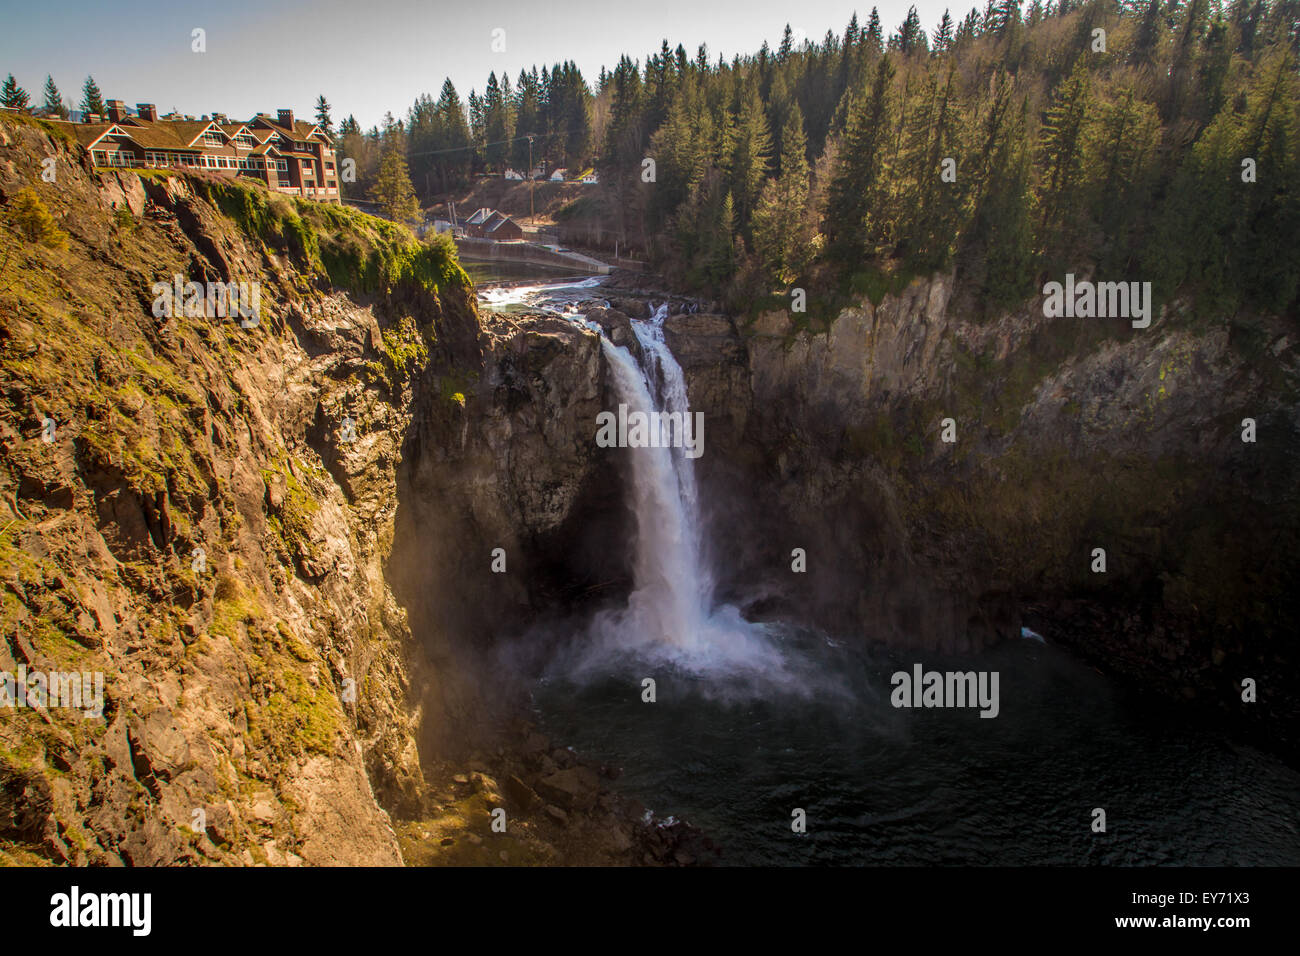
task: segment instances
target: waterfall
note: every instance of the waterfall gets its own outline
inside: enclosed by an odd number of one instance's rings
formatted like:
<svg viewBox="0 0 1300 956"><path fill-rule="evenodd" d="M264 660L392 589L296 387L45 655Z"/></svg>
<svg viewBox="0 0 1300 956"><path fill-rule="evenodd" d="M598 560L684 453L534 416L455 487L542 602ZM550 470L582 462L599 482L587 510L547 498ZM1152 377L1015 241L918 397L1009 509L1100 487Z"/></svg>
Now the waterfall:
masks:
<svg viewBox="0 0 1300 956"><path fill-rule="evenodd" d="M631 488L630 502L635 516L637 539L633 558L634 590L629 599L628 616L644 630L647 639L684 649L692 648L706 630L713 588L712 579L701 558L701 524L694 463L680 447L642 447L623 450L630 456ZM635 323L633 328L646 360L642 368L630 350L601 337L602 348L612 374L615 391L631 412L679 411L684 417L690 413L683 372L664 342L662 324L668 308L661 306L649 323Z"/></svg>
<svg viewBox="0 0 1300 956"><path fill-rule="evenodd" d="M617 450L627 456L630 485L627 499L634 516L633 589L624 609L599 612L592 621L570 673L603 668L615 659L635 658L653 665L669 665L696 675L709 674L788 683L787 662L770 627L745 621L733 605L713 605L714 579L705 557L701 503L692 460L681 447L630 447ZM684 372L665 342L663 324L668 312L666 304L655 310L651 319L631 321L643 359L601 334L601 344L618 400L632 411L691 414Z"/></svg>

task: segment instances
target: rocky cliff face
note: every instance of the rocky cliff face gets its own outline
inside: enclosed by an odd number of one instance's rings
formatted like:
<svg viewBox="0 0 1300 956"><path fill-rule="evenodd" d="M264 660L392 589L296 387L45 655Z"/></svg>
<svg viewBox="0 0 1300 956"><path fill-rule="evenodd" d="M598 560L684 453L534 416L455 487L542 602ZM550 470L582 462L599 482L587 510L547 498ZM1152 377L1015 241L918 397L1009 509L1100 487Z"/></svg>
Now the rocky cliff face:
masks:
<svg viewBox="0 0 1300 956"><path fill-rule="evenodd" d="M509 836L517 857L591 863L672 852L672 840L630 824L633 813L586 776L569 788L559 786L581 768L512 718L505 688L482 694L475 644L502 621L515 621L561 572L525 576L540 553L582 537L571 530L596 473L583 436L601 380L595 336L528 316L483 326L455 260L436 284L404 278L422 254L367 217L239 193L201 179L95 173L80 150L33 125L0 124L0 201L33 184L69 240L63 248L26 242L4 230L0 386L0 586L3 590L0 671L103 673L103 717L64 707L13 707L0 713L0 852L10 859L80 863L399 864L406 857L497 863L508 851L484 841L487 809L505 805L522 820ZM257 281L261 311L255 325L224 316L153 315L154 282ZM339 290L336 277L390 276L352 294ZM490 573L493 547L504 548L510 574ZM38 179L52 158L55 183ZM554 806L537 792L570 796Z"/></svg>

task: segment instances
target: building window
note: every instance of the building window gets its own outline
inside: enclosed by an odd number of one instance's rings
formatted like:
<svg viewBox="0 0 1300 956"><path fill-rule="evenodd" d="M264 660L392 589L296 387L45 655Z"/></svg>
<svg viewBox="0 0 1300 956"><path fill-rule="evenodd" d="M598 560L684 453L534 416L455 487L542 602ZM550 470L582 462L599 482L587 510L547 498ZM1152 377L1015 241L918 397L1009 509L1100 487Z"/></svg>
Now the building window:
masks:
<svg viewBox="0 0 1300 956"><path fill-rule="evenodd" d="M328 173L333 173L335 169L334 163L330 162L325 162L325 168Z"/></svg>
<svg viewBox="0 0 1300 956"><path fill-rule="evenodd" d="M223 145L223 138L220 133L212 132L204 133L204 140L205 144L213 146L219 146Z"/></svg>

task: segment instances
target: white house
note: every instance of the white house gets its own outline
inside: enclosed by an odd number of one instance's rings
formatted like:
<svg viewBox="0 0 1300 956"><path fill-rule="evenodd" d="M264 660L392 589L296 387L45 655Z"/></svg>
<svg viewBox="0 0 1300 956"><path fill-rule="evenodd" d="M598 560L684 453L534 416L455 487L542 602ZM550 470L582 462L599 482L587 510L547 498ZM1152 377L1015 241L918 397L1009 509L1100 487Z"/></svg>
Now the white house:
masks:
<svg viewBox="0 0 1300 956"><path fill-rule="evenodd" d="M504 174L504 180L522 181L524 177L521 173L513 169L507 169Z"/></svg>
<svg viewBox="0 0 1300 956"><path fill-rule="evenodd" d="M550 181L555 182L561 182L565 181L567 170L564 168L556 168L550 176Z"/></svg>

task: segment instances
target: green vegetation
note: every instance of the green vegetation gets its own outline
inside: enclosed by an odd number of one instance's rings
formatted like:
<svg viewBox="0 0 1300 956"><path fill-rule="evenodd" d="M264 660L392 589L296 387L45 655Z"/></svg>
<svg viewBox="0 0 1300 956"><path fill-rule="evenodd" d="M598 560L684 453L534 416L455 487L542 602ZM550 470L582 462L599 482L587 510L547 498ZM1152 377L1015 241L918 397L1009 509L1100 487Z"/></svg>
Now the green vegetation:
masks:
<svg viewBox="0 0 1300 956"><path fill-rule="evenodd" d="M88 75L83 85L83 96L80 106L82 111L106 117L107 111L100 89L92 77Z"/></svg>
<svg viewBox="0 0 1300 956"><path fill-rule="evenodd" d="M30 104L30 99L28 93L16 81L14 76L11 72L0 89L0 105L13 110L26 110Z"/></svg>
<svg viewBox="0 0 1300 956"><path fill-rule="evenodd" d="M213 618L208 630L212 634L224 637L237 646L241 641L240 626L257 624L264 616L264 612L259 604L249 596L238 579L227 574L222 574L217 578L213 598Z"/></svg>
<svg viewBox="0 0 1300 956"><path fill-rule="evenodd" d="M281 502L268 517L270 528L286 545L291 554L305 550L311 537L313 520L320 507L319 503L309 490L294 476L286 461L281 460L269 469L263 469L261 473L264 481L269 485L275 483L284 488Z"/></svg>
<svg viewBox="0 0 1300 956"><path fill-rule="evenodd" d="M380 204L386 218L399 223L417 223L421 217L404 152L404 138L395 123L389 123L385 130L383 151L378 176L370 194Z"/></svg>
<svg viewBox="0 0 1300 956"><path fill-rule="evenodd" d="M274 690L262 705L248 703L245 708L249 723L249 737L257 745L277 752L292 751L332 754L336 740L342 729L341 710L337 698L324 683L316 688L292 666L265 670L265 678L274 682Z"/></svg>
<svg viewBox="0 0 1300 956"><path fill-rule="evenodd" d="M424 366L428 359L428 347L426 336L433 337L431 326L423 334L412 317L401 318L396 325L382 331L382 357L380 361L367 363L366 367L372 381L384 382L390 391L397 391L411 374Z"/></svg>
<svg viewBox="0 0 1300 956"><path fill-rule="evenodd" d="M48 208L40 197L35 188L29 186L20 191L14 199L9 212L12 224L19 233L29 241L53 249L61 249L67 247L67 234L58 228Z"/></svg>
<svg viewBox="0 0 1300 956"><path fill-rule="evenodd" d="M72 133L64 126L22 113L12 112L0 113L0 122L30 127L41 130L57 141L70 148L76 145L76 140Z"/></svg>
<svg viewBox="0 0 1300 956"><path fill-rule="evenodd" d="M453 369L443 375L440 382L440 394L443 401L464 407L466 403L466 393L471 391L478 380L477 372Z"/></svg>
<svg viewBox="0 0 1300 956"><path fill-rule="evenodd" d="M342 206L290 199L250 184L227 181L196 180L196 189L239 226L250 239L287 252L303 271L327 278L334 286L358 293L392 293L406 288L431 293L468 288L471 283L457 260L454 243L445 235L432 236L427 242L418 242L407 228Z"/></svg>
<svg viewBox="0 0 1300 956"><path fill-rule="evenodd" d="M930 39L912 10L893 36L851 22L843 34L795 48L788 33L779 50L710 64L703 48L693 62L667 48L639 63L624 57L597 97L607 121L598 164L609 220L625 248L643 248L661 269L739 307L754 306L775 290L803 286L812 298L841 296L878 276L906 278L953 269L978 306L994 311L1020 302L1066 272L1153 283L1158 304L1184 291L1209 315L1250 308L1277 313L1295 308L1300 285L1300 90L1294 5L1287 0L1159 2L996 0L955 24L947 15ZM657 160L654 183L642 181L644 157Z"/></svg>

